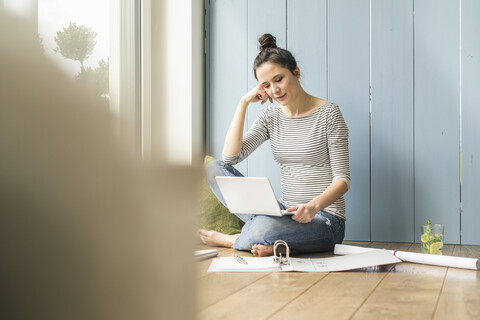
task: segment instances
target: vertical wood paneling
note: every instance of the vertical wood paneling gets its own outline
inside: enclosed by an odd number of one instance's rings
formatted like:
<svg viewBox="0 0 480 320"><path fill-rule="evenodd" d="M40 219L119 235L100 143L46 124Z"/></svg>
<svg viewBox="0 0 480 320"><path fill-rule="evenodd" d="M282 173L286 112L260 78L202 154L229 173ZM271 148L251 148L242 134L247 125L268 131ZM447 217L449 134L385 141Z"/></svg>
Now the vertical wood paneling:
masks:
<svg viewBox="0 0 480 320"><path fill-rule="evenodd" d="M480 97L480 43L479 39L480 31L480 21L477 14L480 13L480 1L474 0L463 0L461 9L462 15L461 27L462 33L462 92L462 195L462 208L461 229L462 233L461 238L462 244L473 244L480 245L480 236L478 230L480 223L480 113L479 105Z"/></svg>
<svg viewBox="0 0 480 320"><path fill-rule="evenodd" d="M208 112L207 117L208 121L207 128L208 152L220 160L222 152L225 136L237 106L239 100L247 90L247 13L247 2L243 0L210 0L208 52L209 78ZM245 161L235 166L243 173L247 173Z"/></svg>
<svg viewBox="0 0 480 320"><path fill-rule="evenodd" d="M480 43L480 24L475 14L480 12L480 3L475 0L398 0L280 0L210 0L208 44L208 151L216 157L220 157L226 132L240 97L257 83L252 72L253 61L258 52L257 38L268 31L277 37L277 44L290 50L296 57L302 73L302 84L307 92L339 104L350 131L350 157L352 185L347 195L347 240L419 241L419 225L429 220L446 225L446 243L480 244L480 237L475 228L480 222L477 212L480 205L480 113L476 105L480 99ZM268 141L237 168L251 176L269 176L277 193L280 197L280 177ZM246 128L250 126L263 107L259 104L248 107ZM462 214L460 218L460 160L462 172ZM371 119L369 100L369 82L372 86ZM462 36L460 45L460 22Z"/></svg>
<svg viewBox="0 0 480 320"><path fill-rule="evenodd" d="M372 94L371 145L372 241L387 241L410 242L414 240L413 140L413 0L402 1L394 0L372 0L371 6L371 78Z"/></svg>
<svg viewBox="0 0 480 320"><path fill-rule="evenodd" d="M445 224L445 243L460 243L459 186L459 86L460 82L459 29L459 0L422 0L415 2L415 41L414 45L415 63L415 225L416 241L418 241L419 227L429 219L436 223Z"/></svg>
<svg viewBox="0 0 480 320"><path fill-rule="evenodd" d="M346 239L365 240L370 240L370 174L369 117L369 0L335 0L328 2L328 99L339 104L349 129L349 142L351 177L352 182L350 190L346 195L346 214L347 220Z"/></svg>
<svg viewBox="0 0 480 320"><path fill-rule="evenodd" d="M292 52L297 61L301 74L301 84L305 91L310 94L327 100L327 0L314 1L308 0L287 1L287 49Z"/></svg>
<svg viewBox="0 0 480 320"><path fill-rule="evenodd" d="M259 54L258 45L258 37L265 33L269 33L276 36L277 46L284 48L286 47L286 0L248 0L248 68L248 91L258 83L253 74L253 64L255 57ZM268 176L276 193L277 197L281 196L280 185L280 177L279 168L275 161L274 161L269 141L267 141L251 155L247 158L248 176ZM260 103L252 104L248 107L247 116L248 128L252 125L258 115L269 103L262 106Z"/></svg>

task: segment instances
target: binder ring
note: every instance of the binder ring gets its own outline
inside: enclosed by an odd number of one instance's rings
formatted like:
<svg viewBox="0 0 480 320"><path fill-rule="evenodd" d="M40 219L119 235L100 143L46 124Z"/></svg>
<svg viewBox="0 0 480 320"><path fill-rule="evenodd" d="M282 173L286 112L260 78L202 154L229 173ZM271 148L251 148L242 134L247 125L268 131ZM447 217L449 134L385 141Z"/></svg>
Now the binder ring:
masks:
<svg viewBox="0 0 480 320"><path fill-rule="evenodd" d="M274 253L274 257L273 258L275 263L277 263L280 265L288 265L290 264L289 249L288 244L283 240L277 240L274 244L273 249ZM283 258L281 253L279 253L278 257L276 251L278 246L280 246L281 245L285 246L286 250L286 256L284 257Z"/></svg>

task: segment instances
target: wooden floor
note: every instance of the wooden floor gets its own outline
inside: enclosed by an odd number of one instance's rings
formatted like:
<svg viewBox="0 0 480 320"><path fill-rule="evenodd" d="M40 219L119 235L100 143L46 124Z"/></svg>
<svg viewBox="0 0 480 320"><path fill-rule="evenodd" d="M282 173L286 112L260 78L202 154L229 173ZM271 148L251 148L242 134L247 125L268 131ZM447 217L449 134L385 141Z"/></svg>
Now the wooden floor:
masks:
<svg viewBox="0 0 480 320"><path fill-rule="evenodd" d="M208 273L207 271L212 259L196 262L197 276L197 319L286 319L290 320L303 319L480 319L480 272L469 270L404 263L387 266L367 268L352 271L328 273ZM343 242L352 245L420 252L420 245L407 243L351 242ZM480 246L445 245L443 249L444 255L480 258ZM218 248L220 256L229 256L234 249ZM330 257L332 253L304 255L304 257ZM247 252L237 252L243 255L252 255ZM212 247L200 246L198 250Z"/></svg>

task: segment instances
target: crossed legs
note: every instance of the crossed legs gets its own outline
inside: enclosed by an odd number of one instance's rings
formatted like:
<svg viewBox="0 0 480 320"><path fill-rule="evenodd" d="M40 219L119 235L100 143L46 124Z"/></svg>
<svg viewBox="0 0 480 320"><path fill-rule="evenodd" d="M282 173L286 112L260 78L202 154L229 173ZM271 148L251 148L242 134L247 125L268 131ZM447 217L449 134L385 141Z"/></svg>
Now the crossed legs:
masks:
<svg viewBox="0 0 480 320"><path fill-rule="evenodd" d="M236 215L245 223L240 234L229 235L214 231L204 230L199 231L201 240L207 245L228 247L246 251L251 251L254 256L265 256L273 254L273 244L277 240L283 240L288 243L291 251L312 252L331 251L336 243L341 243L344 235L344 222L328 213L320 211L310 223L302 224L292 220L290 216L281 216L283 217L260 215ZM221 161L216 160L211 162L206 168L206 175L207 181L210 187L219 200L225 205L225 202L216 183L215 176L243 176L240 172L231 166L225 164Z"/></svg>

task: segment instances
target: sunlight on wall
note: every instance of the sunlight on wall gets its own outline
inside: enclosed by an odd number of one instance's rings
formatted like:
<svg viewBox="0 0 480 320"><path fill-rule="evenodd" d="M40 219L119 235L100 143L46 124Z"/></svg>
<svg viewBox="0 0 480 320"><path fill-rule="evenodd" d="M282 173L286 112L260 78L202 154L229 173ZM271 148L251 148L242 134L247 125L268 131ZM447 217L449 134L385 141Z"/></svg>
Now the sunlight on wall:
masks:
<svg viewBox="0 0 480 320"><path fill-rule="evenodd" d="M189 0L152 2L152 154L157 156L161 153L167 162L188 164L200 162L203 155L203 116L204 96L203 13L203 4L196 1ZM159 135L164 137L163 141L158 140Z"/></svg>

